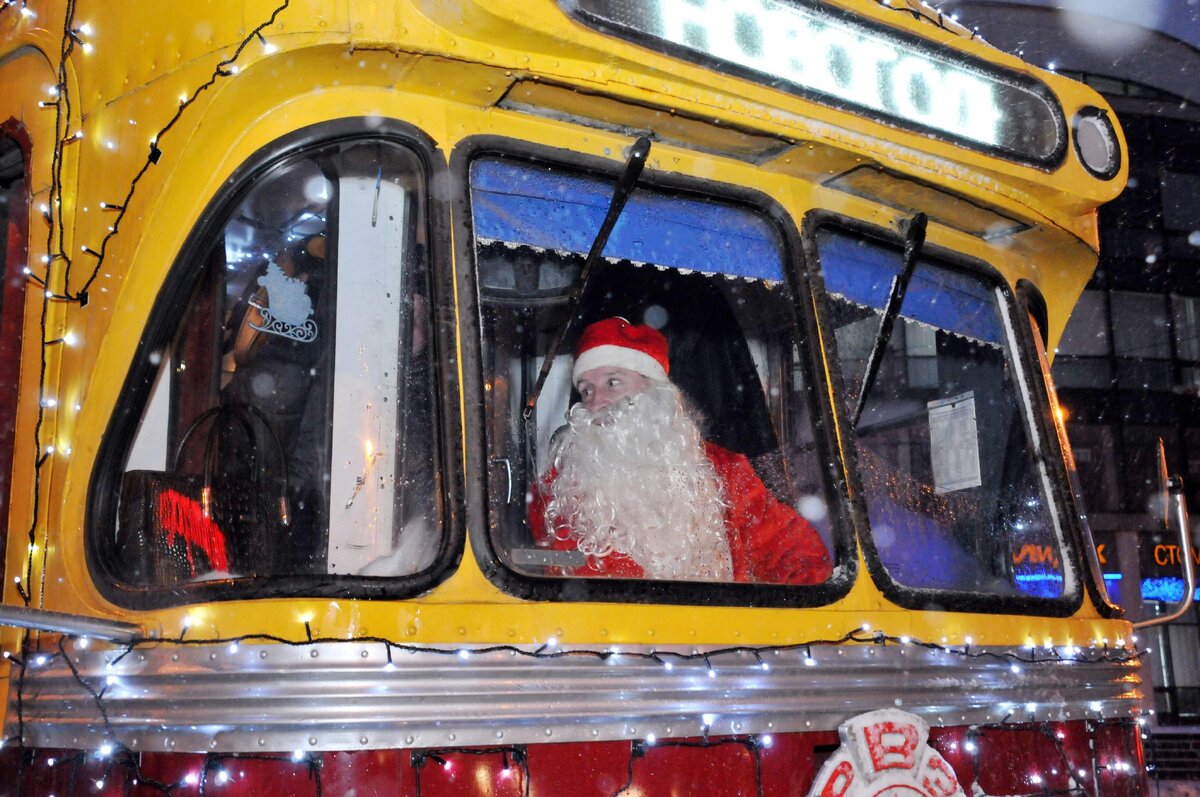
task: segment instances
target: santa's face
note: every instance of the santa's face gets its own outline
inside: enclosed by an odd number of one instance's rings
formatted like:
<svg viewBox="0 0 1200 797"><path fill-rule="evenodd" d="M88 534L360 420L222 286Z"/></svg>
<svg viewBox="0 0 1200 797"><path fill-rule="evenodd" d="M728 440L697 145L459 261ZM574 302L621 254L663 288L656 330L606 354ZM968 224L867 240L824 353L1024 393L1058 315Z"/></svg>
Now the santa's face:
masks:
<svg viewBox="0 0 1200 797"><path fill-rule="evenodd" d="M609 406L592 413L584 404L598 396L584 392L584 400L570 409L567 428L555 438L550 474L543 486L548 499L545 510L546 526L560 539L574 539L577 549L591 557L593 569L603 572L608 555L618 552L638 563L647 578L719 581L732 579L731 557L725 531L723 486L707 456L700 431L683 406L678 390L672 384L634 375L633 385L642 384L641 392L634 391L626 378L618 384L588 382L609 398Z"/></svg>
<svg viewBox="0 0 1200 797"><path fill-rule="evenodd" d="M645 390L650 381L646 376L628 369L614 366L601 366L582 373L576 381L576 387L580 395L583 407L590 412L596 412L607 408L615 401L638 394Z"/></svg>

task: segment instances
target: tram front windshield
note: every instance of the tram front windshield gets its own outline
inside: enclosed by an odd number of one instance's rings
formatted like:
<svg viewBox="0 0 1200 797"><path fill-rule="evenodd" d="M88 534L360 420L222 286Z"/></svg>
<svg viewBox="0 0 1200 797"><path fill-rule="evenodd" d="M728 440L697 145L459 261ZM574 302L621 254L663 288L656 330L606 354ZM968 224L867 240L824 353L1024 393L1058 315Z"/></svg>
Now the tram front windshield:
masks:
<svg viewBox="0 0 1200 797"><path fill-rule="evenodd" d="M639 184L619 219L603 253L583 285L576 321L568 325L569 293L580 284L582 265L614 193L612 180L511 159L484 156L471 165L471 198L480 289L492 545L500 559L522 576L569 580L560 597L594 595L600 581L625 579L622 597L647 599L667 582L789 585L799 590L826 583L834 569L835 536L828 462L815 433L811 354L796 315L797 300L784 275L790 266L781 227L759 208L700 194L663 191ZM589 418L581 414L580 374L572 372L581 334L589 325L618 318L667 339L670 371L650 379L643 390ZM553 341L564 328L568 331L528 422L522 414ZM657 582L655 591L631 582Z"/></svg>
<svg viewBox="0 0 1200 797"><path fill-rule="evenodd" d="M1076 589L1057 514L1053 511L1044 443L1027 399L1028 372L1015 355L1007 298L994 278L925 256L918 261L853 433L858 469L864 490L873 546L888 576L904 588L1054 599L1069 596ZM828 226L819 228L816 239L847 407L857 407L893 280L902 272L902 248Z"/></svg>
<svg viewBox="0 0 1200 797"><path fill-rule="evenodd" d="M167 290L161 302L176 303L159 317L168 341L149 356L152 391L125 462L117 534L104 542L119 580L132 588L148 589L292 577L298 589L310 589L317 576L410 576L430 567L443 546L430 335L423 170L414 153L399 145L381 141L348 141L293 153L251 177L221 226L200 241L189 262L190 291L182 303Z"/></svg>

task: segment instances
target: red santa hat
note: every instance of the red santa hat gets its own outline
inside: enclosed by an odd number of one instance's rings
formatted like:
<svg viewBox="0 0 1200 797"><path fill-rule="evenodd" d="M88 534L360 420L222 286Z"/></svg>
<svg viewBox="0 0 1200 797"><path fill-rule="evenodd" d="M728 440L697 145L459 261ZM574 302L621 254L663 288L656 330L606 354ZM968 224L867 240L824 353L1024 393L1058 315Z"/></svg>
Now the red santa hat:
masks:
<svg viewBox="0 0 1200 797"><path fill-rule="evenodd" d="M590 324L583 332L576 350L572 381L577 381L580 375L593 369L606 366L623 368L633 371L651 379L666 381L669 372L668 343L664 335L652 327L645 325L635 325L621 317L613 317Z"/></svg>

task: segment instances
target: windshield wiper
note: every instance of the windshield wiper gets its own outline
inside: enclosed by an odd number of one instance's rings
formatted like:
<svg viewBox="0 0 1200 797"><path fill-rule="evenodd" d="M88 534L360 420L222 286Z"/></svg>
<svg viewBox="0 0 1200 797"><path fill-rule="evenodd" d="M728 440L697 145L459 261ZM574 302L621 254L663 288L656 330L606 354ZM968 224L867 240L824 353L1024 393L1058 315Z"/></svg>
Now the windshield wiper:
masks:
<svg viewBox="0 0 1200 797"><path fill-rule="evenodd" d="M857 428L868 396L876 377L904 298L913 274L918 257L925 240L927 218L924 213L917 213L907 224L905 232L905 246L901 272L893 279L877 335L868 360L852 423L852 428Z"/></svg>
<svg viewBox="0 0 1200 797"><path fill-rule="evenodd" d="M606 215L588 253L580 273L571 289L566 320L560 328L545 356L534 387L527 400L523 413L523 420L528 421L531 417L550 370L564 340L573 326L580 320L576 315L593 266L600 260L601 254L618 219L645 165L651 145L649 138L641 137L633 143L623 171L618 180Z"/></svg>

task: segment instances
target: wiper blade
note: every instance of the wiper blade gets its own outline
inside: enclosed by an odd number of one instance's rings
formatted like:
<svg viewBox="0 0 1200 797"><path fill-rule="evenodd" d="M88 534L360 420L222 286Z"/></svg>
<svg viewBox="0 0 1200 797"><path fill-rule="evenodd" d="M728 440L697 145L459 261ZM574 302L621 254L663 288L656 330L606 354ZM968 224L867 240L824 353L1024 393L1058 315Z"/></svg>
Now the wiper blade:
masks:
<svg viewBox="0 0 1200 797"><path fill-rule="evenodd" d="M628 159L617 183L606 215L589 251L579 275L574 284L569 298L567 318L559 330L543 361L534 387L527 400L522 419L528 421L531 417L554 360L557 356L564 340L571 329L581 319L576 317L583 294L594 266L599 260L615 224L623 210L637 180L643 171L651 146L650 139L641 136L631 147Z"/></svg>
<svg viewBox="0 0 1200 797"><path fill-rule="evenodd" d="M905 235L905 245L901 272L893 280L875 341L868 359L863 381L852 422L852 427L857 428L867 399L876 377L904 298L913 274L918 256L925 241L927 218L924 213L917 213L907 224Z"/></svg>

